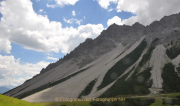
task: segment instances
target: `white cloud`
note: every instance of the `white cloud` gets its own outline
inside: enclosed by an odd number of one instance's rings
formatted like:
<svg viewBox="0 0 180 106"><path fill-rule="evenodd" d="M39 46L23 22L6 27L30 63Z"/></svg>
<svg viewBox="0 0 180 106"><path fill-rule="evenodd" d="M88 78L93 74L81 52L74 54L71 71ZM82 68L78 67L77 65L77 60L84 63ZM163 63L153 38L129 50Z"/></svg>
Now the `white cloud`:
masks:
<svg viewBox="0 0 180 106"><path fill-rule="evenodd" d="M73 5L79 0L55 0L57 4L62 5Z"/></svg>
<svg viewBox="0 0 180 106"><path fill-rule="evenodd" d="M116 24L118 25L122 25L121 18L117 17L119 16L114 16L114 17L108 20L107 25L109 26L115 23Z"/></svg>
<svg viewBox="0 0 180 106"><path fill-rule="evenodd" d="M76 23L79 25L81 25L81 21L83 20L76 20Z"/></svg>
<svg viewBox="0 0 180 106"><path fill-rule="evenodd" d="M1 39L0 37L0 52L4 51L6 53L10 53L11 48L11 44L9 40L7 39Z"/></svg>
<svg viewBox="0 0 180 106"><path fill-rule="evenodd" d="M58 60L58 58L55 58L47 56L47 59L54 60Z"/></svg>
<svg viewBox="0 0 180 106"><path fill-rule="evenodd" d="M102 24L96 24L98 25L90 24L86 24L88 25L83 25L79 26L76 30L73 31L74 35L75 36L73 36L64 44L69 45L69 48L67 48L71 50L73 49L79 45L79 42L83 42L86 38L91 38L93 39L97 37L103 29L104 29Z"/></svg>
<svg viewBox="0 0 180 106"><path fill-rule="evenodd" d="M15 59L14 56L4 56L0 55L0 83L1 81L0 86L7 85L11 85L16 86L21 84L26 80L32 77L40 72L40 71L44 66L44 68L50 63L42 61L41 61L35 64L28 63L22 64L19 63L19 60L21 59Z"/></svg>
<svg viewBox="0 0 180 106"><path fill-rule="evenodd" d="M159 1L155 0L119 0L118 3L117 7L117 11L119 12L123 11L130 12L134 13L136 16L131 17L128 19L123 20L123 23L126 24L131 25L136 22L139 22L144 25L148 25L149 24L155 20L160 20L163 16L168 15L174 14L180 12L180 8L179 3L180 5L180 0L157 0Z"/></svg>
<svg viewBox="0 0 180 106"><path fill-rule="evenodd" d="M46 6L50 8L55 8L59 6L56 4L50 4L52 5L46 4Z"/></svg>
<svg viewBox="0 0 180 106"><path fill-rule="evenodd" d="M80 0L55 0L56 4L52 4L52 5L47 4L47 8L48 7L54 8L59 6L62 7L65 5L73 5Z"/></svg>
<svg viewBox="0 0 180 106"><path fill-rule="evenodd" d="M135 23L135 22L139 22L144 25L148 25L154 21L156 20L160 20L162 17L166 15L166 16L180 12L180 8L179 3L180 5L180 0L96 0L102 8L107 9L109 11L111 11L111 9L107 8L111 5L109 4L112 3L117 4L116 10L119 12L123 11L128 12L130 12L136 15L134 16L133 16L128 19L123 20L122 23L124 24L131 25Z"/></svg>
<svg viewBox="0 0 180 106"><path fill-rule="evenodd" d="M110 12L114 9L111 8L107 10L109 11Z"/></svg>
<svg viewBox="0 0 180 106"><path fill-rule="evenodd" d="M43 12L43 9L41 9L37 12L41 12L39 13Z"/></svg>
<svg viewBox="0 0 180 106"><path fill-rule="evenodd" d="M67 23L72 24L74 20L75 19L69 19L69 20L65 18L62 19Z"/></svg>
<svg viewBox="0 0 180 106"><path fill-rule="evenodd" d="M67 53L74 49L74 47L79 45L79 43L84 41L86 39L85 36L80 36L83 34L88 34L88 36L95 37L93 36L98 36L103 29L104 29L102 24L95 25L87 24L89 25L80 26L77 28L70 27L62 28L62 26L60 22L53 21L49 21L48 17L38 14L33 10L32 3L30 0L19 0L15 2L13 1L15 0L8 0L4 1L1 1L0 7L0 11L2 15L2 17L0 23L0 36L1 42L4 42L0 50L9 53L11 49L10 42L13 42L21 45L26 49L36 50L37 51L50 52L52 51L57 53L60 51L66 54ZM80 25L81 21L76 19L74 22ZM98 27L98 32L95 28L94 27ZM89 30L89 27L91 32L85 30ZM86 32L81 32L81 30L83 30Z"/></svg>
<svg viewBox="0 0 180 106"><path fill-rule="evenodd" d="M74 10L72 12L73 17L74 16L76 15L76 14Z"/></svg>
<svg viewBox="0 0 180 106"><path fill-rule="evenodd" d="M84 15L84 20L86 18Z"/></svg>
<svg viewBox="0 0 180 106"><path fill-rule="evenodd" d="M36 0L36 2L39 2L41 0Z"/></svg>
<svg viewBox="0 0 180 106"><path fill-rule="evenodd" d="M102 8L107 9L109 8L107 7L111 4L109 3L115 3L116 4L118 0L96 0Z"/></svg>
<svg viewBox="0 0 180 106"><path fill-rule="evenodd" d="M68 20L65 18L62 19L65 21L65 22L70 24L75 23L79 25L81 25L82 20L78 20L73 18Z"/></svg>

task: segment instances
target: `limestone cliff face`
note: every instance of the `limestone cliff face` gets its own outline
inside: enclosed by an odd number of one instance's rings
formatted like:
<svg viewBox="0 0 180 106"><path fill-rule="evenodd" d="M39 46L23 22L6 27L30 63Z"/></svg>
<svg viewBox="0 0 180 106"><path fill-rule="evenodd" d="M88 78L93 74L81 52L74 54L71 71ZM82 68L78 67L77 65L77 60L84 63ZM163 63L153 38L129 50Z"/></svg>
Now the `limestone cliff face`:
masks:
<svg viewBox="0 0 180 106"><path fill-rule="evenodd" d="M125 25L121 26L114 24L113 24L106 29L108 30L103 30L99 36L95 39L88 38L82 43L62 59L59 59L56 63L52 63L47 66L46 68L41 70L41 73L45 72L61 64L65 61L74 58L74 61L79 63L77 64L80 68L100 57L102 55L110 51L117 46L115 44L114 42L120 43L124 46L133 42L145 35L147 35L147 40L149 43L154 39L157 37L160 38L162 43L165 44L169 43L171 41L177 41L176 37L179 35L180 31L179 25L180 23L180 12L179 14L175 14L170 16L165 16L159 21L155 21L149 25L148 26L144 26L141 24L137 22L132 25L133 26Z"/></svg>
<svg viewBox="0 0 180 106"><path fill-rule="evenodd" d="M75 63L76 62L77 62L79 67L80 68L93 61L100 57L102 55L110 51L117 46L116 45L115 43L120 43L124 45L124 46L137 40L145 34L145 26L142 25L138 23L133 24L135 25L129 26L125 25L121 26L114 24L110 26L107 30L103 30L99 36L93 40L94 39L88 38L82 43L72 51L68 54L62 59L58 60L56 63L52 63L47 66L46 68L41 70L41 73L43 73L63 63L63 62L73 58Z"/></svg>

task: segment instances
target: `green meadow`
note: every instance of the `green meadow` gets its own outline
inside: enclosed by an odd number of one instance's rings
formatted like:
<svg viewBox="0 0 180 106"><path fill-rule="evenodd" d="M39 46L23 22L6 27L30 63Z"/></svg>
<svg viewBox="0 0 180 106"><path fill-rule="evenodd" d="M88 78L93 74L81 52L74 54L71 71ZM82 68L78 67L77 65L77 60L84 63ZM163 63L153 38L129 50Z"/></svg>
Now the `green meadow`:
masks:
<svg viewBox="0 0 180 106"><path fill-rule="evenodd" d="M95 102L85 101L67 102L54 102L36 103L32 103L28 102L18 99L10 97L3 95L0 94L0 106L180 106L180 93L173 93L169 94L165 94L155 95L149 97L141 96L136 96L130 97L132 96L126 97L125 96L126 100L122 102L110 102L112 103L106 102L99 102L93 101Z"/></svg>
<svg viewBox="0 0 180 106"><path fill-rule="evenodd" d="M25 101L10 97L3 95L0 94L0 106L43 106L38 104L32 103L30 103Z"/></svg>
<svg viewBox="0 0 180 106"><path fill-rule="evenodd" d="M90 103L89 101L85 101L81 102L82 101L72 102L56 102L42 103L32 103L18 99L3 95L0 94L0 106L58 106L62 105L69 106L92 106L88 103Z"/></svg>

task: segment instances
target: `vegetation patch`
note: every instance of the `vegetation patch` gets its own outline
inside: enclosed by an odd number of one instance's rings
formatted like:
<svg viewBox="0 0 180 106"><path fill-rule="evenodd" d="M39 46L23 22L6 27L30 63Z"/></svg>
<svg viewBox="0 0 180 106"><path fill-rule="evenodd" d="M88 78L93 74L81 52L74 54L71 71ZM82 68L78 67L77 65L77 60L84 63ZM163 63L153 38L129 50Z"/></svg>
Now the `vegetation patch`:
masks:
<svg viewBox="0 0 180 106"><path fill-rule="evenodd" d="M174 68L176 67L171 63L166 63L168 64L164 64L166 65L164 66L162 75L161 75L163 79L163 90L166 92L180 92L180 78L177 73L178 72L175 72Z"/></svg>
<svg viewBox="0 0 180 106"><path fill-rule="evenodd" d="M125 80L127 76L128 76L130 72L125 75L121 78L117 80L113 86L109 88L106 92L105 92L99 97L112 97L120 95L134 94L136 95L149 94L150 92L148 88L150 88L152 84L152 81L149 80L151 74L150 73L151 68L150 67L146 69L141 73L136 76L134 75L129 79L126 81Z"/></svg>
<svg viewBox="0 0 180 106"><path fill-rule="evenodd" d="M151 43L151 46L150 47L143 56L140 62L139 63L139 67L141 67L149 60L150 60L151 55L156 46L158 41L159 41L159 38L154 39Z"/></svg>
<svg viewBox="0 0 180 106"><path fill-rule="evenodd" d="M90 101L74 101L72 102L54 102L40 103L35 103L42 106L91 106L90 103Z"/></svg>
<svg viewBox="0 0 180 106"><path fill-rule="evenodd" d="M176 58L180 53L180 42L176 42L172 47L166 50L166 53L169 58L172 59ZM173 44L172 42L171 44Z"/></svg>
<svg viewBox="0 0 180 106"><path fill-rule="evenodd" d="M112 68L108 70L108 71L103 79L103 81L99 87L98 86L98 90L99 90L106 86L118 78L123 72L137 61L141 55L143 51L146 47L147 46L147 42L144 40L143 40L138 47L134 49L131 53L127 55L116 63Z"/></svg>
<svg viewBox="0 0 180 106"><path fill-rule="evenodd" d="M139 63L139 67L142 67L149 59L150 61L150 59L152 52L155 48L154 46L151 46L143 56L140 62Z"/></svg>
<svg viewBox="0 0 180 106"><path fill-rule="evenodd" d="M166 97L171 98L180 98L180 93L173 93L169 94L163 94L159 96L161 97L165 97L168 98Z"/></svg>
<svg viewBox="0 0 180 106"><path fill-rule="evenodd" d="M163 103L161 104L166 105L175 105L179 106L180 104L180 99L178 99L166 98L167 99L163 99Z"/></svg>
<svg viewBox="0 0 180 106"><path fill-rule="evenodd" d="M79 99L81 96L85 96L90 94L97 80L96 78L95 80L91 81L86 87L80 94L78 97Z"/></svg>
<svg viewBox="0 0 180 106"><path fill-rule="evenodd" d="M43 90L48 88L51 87L52 87L67 80L71 78L72 77L73 77L78 74L86 70L91 67L91 66L85 69L83 69L66 77L54 82L49 83L37 88L27 92L21 94L15 97L21 99L28 96Z"/></svg>
<svg viewBox="0 0 180 106"><path fill-rule="evenodd" d="M157 99L156 102L153 103L149 106L162 106L162 100L161 99Z"/></svg>
<svg viewBox="0 0 180 106"><path fill-rule="evenodd" d="M145 98L147 99L141 98L126 98L125 101L121 101L107 102L108 101L104 102L97 101L93 101L89 104L91 104L91 106L148 106L155 102L155 99L152 99L148 98L150 99Z"/></svg>
<svg viewBox="0 0 180 106"><path fill-rule="evenodd" d="M176 68L178 73L180 74L180 64L179 62L179 67Z"/></svg>
<svg viewBox="0 0 180 106"><path fill-rule="evenodd" d="M0 106L41 106L41 105L33 103L30 103L25 101L10 97L3 95L0 94Z"/></svg>

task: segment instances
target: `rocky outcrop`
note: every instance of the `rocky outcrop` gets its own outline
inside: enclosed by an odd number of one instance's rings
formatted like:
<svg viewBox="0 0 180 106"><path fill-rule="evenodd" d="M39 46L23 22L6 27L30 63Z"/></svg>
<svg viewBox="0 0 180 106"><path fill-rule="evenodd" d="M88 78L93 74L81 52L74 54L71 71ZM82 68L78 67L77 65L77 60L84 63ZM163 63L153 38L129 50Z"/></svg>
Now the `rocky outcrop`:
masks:
<svg viewBox="0 0 180 106"><path fill-rule="evenodd" d="M80 68L100 57L102 55L108 52L117 46L113 43L115 42L123 44L123 46L135 41L144 35L146 35L147 42L150 44L151 41L156 38L160 38L161 41L164 45L171 41L175 41L178 39L171 39L177 37L172 37L168 35L170 35L177 36L180 32L180 13L178 14L174 14L170 16L165 16L159 21L155 21L149 25L148 26L144 26L141 24L137 22L132 25L133 26L125 25L119 25L113 24L106 29L108 30L103 30L99 36L95 39L88 38L82 43L72 51L61 59L54 63L49 64L47 67L42 69L40 74L41 74L48 71L49 70L54 68L66 61L70 59L74 58L74 61L78 63L79 68Z"/></svg>

